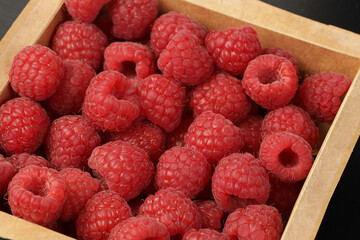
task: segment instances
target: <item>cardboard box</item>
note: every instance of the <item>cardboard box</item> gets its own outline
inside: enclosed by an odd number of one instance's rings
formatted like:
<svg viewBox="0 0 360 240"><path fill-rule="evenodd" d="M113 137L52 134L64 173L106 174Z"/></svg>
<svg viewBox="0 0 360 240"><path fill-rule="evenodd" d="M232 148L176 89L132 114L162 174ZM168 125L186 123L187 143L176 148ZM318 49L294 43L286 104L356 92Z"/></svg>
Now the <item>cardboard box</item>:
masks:
<svg viewBox="0 0 360 240"><path fill-rule="evenodd" d="M240 27L248 24L256 29L263 47L282 47L291 52L298 60L300 68L308 75L322 71L330 71L344 74L353 80L352 84L332 125L325 125L320 126L323 141L311 170L304 184L284 231L282 239L289 240L314 239L328 204L358 138L360 131L360 109L357 105L360 101L360 35L332 26L319 23L287 12L259 1L249 0L159 0L160 11L165 12L173 10L183 12L205 24L208 29L224 29L228 27ZM20 50L26 46L37 43L47 45L56 26L61 22L68 18L64 5L63 0L31 0L0 43L0 104L13 96L8 83L8 72L14 55ZM0 211L0 236L12 239L72 239L65 236Z"/></svg>

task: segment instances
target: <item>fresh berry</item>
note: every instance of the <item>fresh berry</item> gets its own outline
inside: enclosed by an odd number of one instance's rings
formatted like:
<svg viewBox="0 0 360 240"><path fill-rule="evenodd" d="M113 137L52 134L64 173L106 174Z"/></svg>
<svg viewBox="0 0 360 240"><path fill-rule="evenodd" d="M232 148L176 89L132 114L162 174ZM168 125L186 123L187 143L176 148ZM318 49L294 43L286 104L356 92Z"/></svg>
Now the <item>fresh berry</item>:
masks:
<svg viewBox="0 0 360 240"><path fill-rule="evenodd" d="M254 239L273 240L280 240L283 228L281 215L279 213L276 208L266 205L252 205L245 208L240 208L235 211L229 215L226 221L224 226L223 233L227 234L230 239L239 239L250 240Z"/></svg>
<svg viewBox="0 0 360 240"><path fill-rule="evenodd" d="M36 44L36 45L26 47L16 54L12 63L9 74L9 81L14 91L21 96L28 97L35 100L40 101L44 100L53 94L54 94L59 85L64 73L64 68L62 59L53 51L50 48Z"/></svg>
<svg viewBox="0 0 360 240"><path fill-rule="evenodd" d="M244 88L247 94L251 99L264 108L272 110L283 106L290 102L295 95L298 85L298 80L296 72L291 62L284 58L270 54L262 55L251 61L246 69L242 82Z"/></svg>
<svg viewBox="0 0 360 240"><path fill-rule="evenodd" d="M113 228L119 223L131 217L132 217L130 208L126 201L114 192L108 190L99 192L89 199L86 204L84 210L79 216L76 221L77 236L79 240L107 240L111 230Z"/></svg>
<svg viewBox="0 0 360 240"><path fill-rule="evenodd" d="M53 225L58 219L61 213L62 207L66 199L66 184L64 180L56 170L44 167L40 167L31 165L21 169L13 178L8 187L8 199L13 215L34 223L48 227Z"/></svg>
<svg viewBox="0 0 360 240"><path fill-rule="evenodd" d="M301 137L291 133L285 132L275 133L266 135L261 144L259 154L259 158L262 164L267 170L267 171L280 180L286 182L296 182L305 179L312 166L314 159L312 153L312 149L309 143Z"/></svg>
<svg viewBox="0 0 360 240"><path fill-rule="evenodd" d="M103 62L103 57L104 51L107 45L107 37L96 25L78 21L66 21L58 26L53 36L51 48L64 60L81 60L88 64L96 70L100 68Z"/></svg>
<svg viewBox="0 0 360 240"><path fill-rule="evenodd" d="M165 77L171 77L183 84L196 85L207 81L213 70L213 62L206 48L201 44L201 40L189 30L185 29L177 32L172 38L160 55L157 62L159 68Z"/></svg>
<svg viewBox="0 0 360 240"><path fill-rule="evenodd" d="M261 54L261 46L256 31L251 27L247 26L242 28L229 28L223 31L219 31L213 30L206 36L205 43L207 48L215 63L219 69L230 73L236 76L242 76L249 62Z"/></svg>
<svg viewBox="0 0 360 240"><path fill-rule="evenodd" d="M0 153L0 197L1 197L6 193L8 185L11 180L15 174L15 169L12 163L8 161L6 161L4 157Z"/></svg>
<svg viewBox="0 0 360 240"><path fill-rule="evenodd" d="M106 3L110 1L111 0L65 0L65 4L68 11L71 16L76 20L82 21L83 22L90 23L94 21L100 10Z"/></svg>
<svg viewBox="0 0 360 240"><path fill-rule="evenodd" d="M14 154L9 157L6 158L6 160L10 162L14 167L15 173L16 173L21 169L27 166L34 165L40 167L50 167L50 165L48 161L42 157L40 156L26 153L22 153L20 154Z"/></svg>
<svg viewBox="0 0 360 240"><path fill-rule="evenodd" d="M226 234L210 229L203 229L197 230L193 229L186 232L183 238L183 240L229 240L229 238Z"/></svg>
<svg viewBox="0 0 360 240"><path fill-rule="evenodd" d="M112 0L109 5L108 8L114 24L112 31L113 35L120 39L128 40L132 40L139 39L143 37L150 32L151 26L155 20L157 16L158 12L158 0L139 0L135 1L131 0Z"/></svg>
<svg viewBox="0 0 360 240"><path fill-rule="evenodd" d="M210 111L205 111L196 117L190 126L186 135L185 136L185 146L191 148L200 152L204 155L210 164L215 164L222 158L232 153L237 152L241 150L243 146L243 138L240 129L237 127L230 121L226 119L222 115L216 114Z"/></svg>
<svg viewBox="0 0 360 240"><path fill-rule="evenodd" d="M190 104L193 110L195 116L196 116L207 110L223 115L223 116L233 122L237 122L246 116L249 112L251 108L251 102L245 93L240 80L226 73L219 73L212 75L209 81L200 85L198 85L192 93Z"/></svg>
<svg viewBox="0 0 360 240"><path fill-rule="evenodd" d="M135 146L130 143L119 140L117 141L109 142L101 146L95 148L88 160L89 167L97 171L105 179L109 189L117 193L127 201L134 198L140 194L142 190L146 188L149 184L154 171L154 167L152 163L149 159L145 151L140 148Z"/></svg>
<svg viewBox="0 0 360 240"><path fill-rule="evenodd" d="M133 87L130 80L120 73L115 71L103 71L92 79L86 93L82 109L82 113L85 119L94 125L95 129L106 131L118 131L131 125L134 120L138 118L140 110L139 109L139 103L134 100Z"/></svg>
<svg viewBox="0 0 360 240"><path fill-rule="evenodd" d="M257 156L260 148L261 140L261 128L263 120L263 118L259 115L249 115L246 117L237 125L240 129L243 136L244 142L244 146L242 150L242 152L246 152L250 153L254 156Z"/></svg>
<svg viewBox="0 0 360 240"><path fill-rule="evenodd" d="M202 228L207 228L215 230L220 231L222 225L221 221L224 214L224 213L219 205L217 205L215 201L211 200L205 200L203 201L197 201L196 204L200 213L202 216Z"/></svg>
<svg viewBox="0 0 360 240"><path fill-rule="evenodd" d="M278 132L284 131L292 133L301 137L308 141L312 148L315 149L319 142L319 130L307 112L300 108L293 105L287 105L287 106L270 111L264 118L262 125L261 133L263 137L268 134Z"/></svg>
<svg viewBox="0 0 360 240"><path fill-rule="evenodd" d="M262 55L268 54L272 54L277 56L285 58L290 61L293 65L296 72L299 73L299 70L298 63L294 56L289 52L284 49L280 48L263 48L261 52Z"/></svg>
<svg viewBox="0 0 360 240"><path fill-rule="evenodd" d="M211 167L204 156L201 153L191 149L182 147L174 147L164 152L159 159L159 163L157 165L157 169L155 177L155 184L159 189L170 188L176 189L182 192L190 198L194 197L205 187L209 180L211 175Z"/></svg>
<svg viewBox="0 0 360 240"><path fill-rule="evenodd" d="M185 115L187 116L183 116L179 126L173 131L166 136L166 149L171 149L169 148L177 146L181 147L185 146L185 136L191 123L193 122L194 118L192 115Z"/></svg>
<svg viewBox="0 0 360 240"><path fill-rule="evenodd" d="M50 121L45 110L41 106L40 104L26 97L19 97L7 101L7 102L0 106L0 144L3 150L8 154L21 153L31 153L37 150L43 142L48 128L50 124Z"/></svg>

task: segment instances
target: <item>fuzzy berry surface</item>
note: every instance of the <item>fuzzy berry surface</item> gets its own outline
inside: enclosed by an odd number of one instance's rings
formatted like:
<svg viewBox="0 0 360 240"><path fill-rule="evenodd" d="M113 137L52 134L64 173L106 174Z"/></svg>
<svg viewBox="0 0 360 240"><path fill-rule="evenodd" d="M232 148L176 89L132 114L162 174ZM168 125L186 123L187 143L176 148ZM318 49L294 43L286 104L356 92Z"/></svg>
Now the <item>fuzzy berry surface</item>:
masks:
<svg viewBox="0 0 360 240"><path fill-rule="evenodd" d="M261 140L261 130L263 119L263 117L257 114L256 115L250 114L247 116L236 125L240 128L240 129L244 139L244 146L242 150L242 152L246 152L250 153L254 156L257 156L260 148Z"/></svg>
<svg viewBox="0 0 360 240"><path fill-rule="evenodd" d="M296 59L291 53L286 50L282 48L263 48L261 52L262 55L268 54L272 54L277 56L285 58L290 61L293 65L296 72L299 73L299 68L298 63Z"/></svg>
<svg viewBox="0 0 360 240"><path fill-rule="evenodd" d="M221 231L220 230L222 226L222 220L224 213L220 206L213 200L199 200L201 201L196 201L196 204L200 213L202 216L202 228L207 228L212 229L217 231Z"/></svg>
<svg viewBox="0 0 360 240"><path fill-rule="evenodd" d="M14 154L9 157L6 158L6 160L10 162L14 167L14 169L16 173L21 169L27 166L34 165L40 167L50 167L50 165L48 161L44 158L40 156L32 154L25 153L22 153L18 154Z"/></svg>
<svg viewBox="0 0 360 240"><path fill-rule="evenodd" d="M183 238L183 240L230 240L230 238L225 234L211 229L207 229L205 228L203 229L197 230L193 229L186 232Z"/></svg>
<svg viewBox="0 0 360 240"><path fill-rule="evenodd" d="M4 156L0 154L0 197L1 197L6 193L8 185L11 180L15 174L15 169L12 163L6 160L5 160Z"/></svg>
<svg viewBox="0 0 360 240"><path fill-rule="evenodd" d="M166 137L166 144L165 142L166 149L169 149L176 146L182 147L185 146L185 136L191 123L193 122L194 118L192 115L184 115L186 116L182 116L182 119L179 126L173 131L172 132L167 134Z"/></svg>
<svg viewBox="0 0 360 240"><path fill-rule="evenodd" d="M83 22L90 23L94 21L98 14L100 10L106 3L110 2L110 0L65 0L65 2L66 8L70 15L76 20L82 21Z"/></svg>

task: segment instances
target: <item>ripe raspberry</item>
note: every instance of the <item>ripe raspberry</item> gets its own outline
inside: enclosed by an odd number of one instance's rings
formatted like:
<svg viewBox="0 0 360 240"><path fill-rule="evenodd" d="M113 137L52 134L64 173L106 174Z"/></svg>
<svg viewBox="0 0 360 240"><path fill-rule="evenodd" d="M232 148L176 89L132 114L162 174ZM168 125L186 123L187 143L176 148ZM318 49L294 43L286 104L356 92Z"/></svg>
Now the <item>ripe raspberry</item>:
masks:
<svg viewBox="0 0 360 240"><path fill-rule="evenodd" d="M312 149L309 143L301 137L287 132L280 132L266 135L261 144L259 154L259 158L262 164L267 170L270 173L280 180L286 182L296 182L305 179L314 161L312 154Z"/></svg>
<svg viewBox="0 0 360 240"><path fill-rule="evenodd" d="M104 240L108 239L109 234L112 228L116 226L119 223L131 217L132 217L130 208L126 201L114 192L106 190L96 193L92 198L88 200L86 204L83 212L81 213L76 221L77 236L79 240Z"/></svg>
<svg viewBox="0 0 360 240"><path fill-rule="evenodd" d="M158 67L162 72L165 77L171 77L183 84L196 85L207 81L213 70L213 62L207 50L202 44L200 39L189 30L185 29L177 32L172 38L160 55L157 62Z"/></svg>
<svg viewBox="0 0 360 240"><path fill-rule="evenodd" d="M91 80L96 74L92 67L82 61L78 60L65 60L64 63L65 73L63 77L59 86L54 94L48 99L46 103L49 110L54 113L58 115L63 115L71 113L75 113L80 112L81 108L85 95L86 90L89 85Z"/></svg>
<svg viewBox="0 0 360 240"><path fill-rule="evenodd" d="M212 75L210 81L197 86L193 92L191 97L190 104L193 110L195 117L203 112L208 110L221 115L233 122L237 122L246 116L249 112L251 108L251 102L245 93L240 80L226 73L219 73Z"/></svg>
<svg viewBox="0 0 360 240"><path fill-rule="evenodd" d="M176 33L181 30L185 29L189 30L194 34L202 41L205 39L207 32L206 28L202 24L186 15L175 11L171 11L162 15L156 19L152 28L151 35L150 34L152 48L157 58L160 54L166 47Z"/></svg>
<svg viewBox="0 0 360 240"><path fill-rule="evenodd" d="M56 170L44 167L40 167L33 165L31 165L21 169L13 178L8 187L8 199L13 215L43 226L52 226L60 216L61 210L66 198L66 184L64 180Z"/></svg>
<svg viewBox="0 0 360 240"><path fill-rule="evenodd" d="M240 208L235 211L229 215L226 221L224 226L223 233L227 234L230 239L240 239L249 240L253 239L276 240L280 240L283 229L281 216L277 210L277 209L271 206L263 205L252 205L245 208Z"/></svg>
<svg viewBox="0 0 360 240"><path fill-rule="evenodd" d="M157 165L157 169L155 179L156 186L160 189L168 188L170 187L178 190L182 192L190 198L193 198L205 187L209 180L211 175L211 167L204 156L201 153L194 150L182 147L174 147L164 152L159 159L159 163Z"/></svg>
<svg viewBox="0 0 360 240"><path fill-rule="evenodd" d="M289 52L284 49L280 48L263 48L261 52L262 55L268 54L272 54L277 56L285 58L290 61L293 65L296 72L299 73L299 70L298 63L294 56Z"/></svg>
<svg viewBox="0 0 360 240"><path fill-rule="evenodd" d="M27 166L34 165L40 167L50 167L50 165L48 161L42 157L37 155L34 155L26 153L23 153L19 154L14 154L7 158L5 159L8 161L14 166L14 170L16 174L20 169L21 169Z"/></svg>
<svg viewBox="0 0 360 240"><path fill-rule="evenodd" d="M66 21L58 26L54 35L53 35L51 48L58 53L61 58L65 60L81 60L88 64L96 70L100 68L102 64L104 51L108 43L106 35L98 28L93 24L86 23L78 21Z"/></svg>
<svg viewBox="0 0 360 240"><path fill-rule="evenodd" d="M5 160L5 158L0 153L0 197L4 195L6 193L8 185L11 180L15 174L15 169L11 162Z"/></svg>
<svg viewBox="0 0 360 240"><path fill-rule="evenodd" d="M289 105L284 107L276 109L271 111L266 115L262 124L262 137L268 134L283 131L289 132L299 136L303 138L308 141L312 148L315 149L319 142L319 130L313 121L308 114L304 110L293 105Z"/></svg>
<svg viewBox="0 0 360 240"><path fill-rule="evenodd" d="M205 111L198 116L197 116L193 122L190 126L186 135L185 136L185 146L191 148L200 152L203 154L210 164L216 165L221 158L230 154L241 150L243 146L243 138L240 129L237 127L230 121L226 119L222 115L216 114L210 111Z"/></svg>
<svg viewBox="0 0 360 240"><path fill-rule="evenodd" d="M223 31L217 31L213 30L206 36L205 43L208 50L218 68L224 71L226 71L236 76L242 76L249 62L261 54L261 46L256 32L252 27L247 26L242 28L229 28Z"/></svg>
<svg viewBox="0 0 360 240"><path fill-rule="evenodd" d="M183 240L229 240L229 238L226 234L210 229L203 229L197 230L193 229L186 232L183 238Z"/></svg>
<svg viewBox="0 0 360 240"><path fill-rule="evenodd" d="M192 123L194 119L192 115L185 115L187 116L183 116L179 126L172 132L166 135L166 149L169 149L176 146L182 147L185 146L185 136L191 123Z"/></svg>
<svg viewBox="0 0 360 240"><path fill-rule="evenodd" d="M100 10L106 3L110 1L111 0L65 0L65 4L68 11L71 16L76 20L82 21L83 22L90 23L94 21Z"/></svg>
<svg viewBox="0 0 360 240"><path fill-rule="evenodd" d="M50 121L45 110L41 106L40 104L26 97L20 97L9 100L0 107L0 144L3 150L8 154L21 153L31 153L38 149L44 140L47 130L50 124Z"/></svg>
<svg viewBox="0 0 360 240"><path fill-rule="evenodd" d="M224 213L222 210L219 205L217 205L215 201L211 200L206 200L202 201L197 201L196 204L200 213L202 216L202 228L207 228L219 231L221 228L221 221Z"/></svg>
<svg viewBox="0 0 360 240"><path fill-rule="evenodd" d="M155 20L158 14L158 0L139 0L135 1L131 0L112 0L109 5L108 8L114 24L112 31L114 36L120 39L131 40L139 39L143 37L150 32L151 26Z"/></svg>
<svg viewBox="0 0 360 240"><path fill-rule="evenodd" d="M186 195L179 191L171 188L168 188L157 191L155 195L151 195L146 198L145 201L141 206L139 210L139 216L144 217L150 217L155 219L164 224L167 228L171 236L180 235L184 235L188 230L193 229L199 229L201 225L202 218L196 206Z"/></svg>
<svg viewBox="0 0 360 240"><path fill-rule="evenodd" d="M54 94L59 85L64 73L64 69L63 62L59 56L53 51L50 48L36 44L36 45L26 47L16 54L12 63L9 74L9 81L14 91L21 96L27 97L39 101L43 100Z"/></svg>
<svg viewBox="0 0 360 240"><path fill-rule="evenodd" d="M96 129L106 131L116 131L128 127L139 115L139 109L138 102L134 102L133 87L130 81L123 74L113 71L103 71L93 78L86 92L86 93L82 109L82 113L85 119L91 123Z"/></svg>
<svg viewBox="0 0 360 240"><path fill-rule="evenodd" d="M243 136L244 142L244 146L242 150L242 152L246 152L250 153L254 156L257 156L258 154L261 142L261 128L263 120L263 118L259 115L249 115L241 121L240 122L237 126L239 127Z"/></svg>
<svg viewBox="0 0 360 240"><path fill-rule="evenodd" d="M165 240L170 240L170 236L166 226L160 222L152 218L138 217L132 217L115 226L111 231L108 240L119 240L117 239L125 240L144 239Z"/></svg>
<svg viewBox="0 0 360 240"><path fill-rule="evenodd" d="M295 95L298 85L298 80L296 72L291 62L284 58L269 54L267 55L262 55L251 61L245 71L242 83L247 95L258 104L264 108L272 110L283 106L290 102Z"/></svg>
<svg viewBox="0 0 360 240"><path fill-rule="evenodd" d="M166 132L170 132L174 130L180 124L183 107L183 102L185 98L185 90L179 83L172 79L170 79L158 74L154 74L146 78L140 82L137 89L140 96L141 103L144 110L148 119L155 124L163 128Z"/></svg>
<svg viewBox="0 0 360 240"><path fill-rule="evenodd" d="M341 104L341 97L346 93L349 88L351 84L351 80L347 77L343 75L329 72L322 72L306 78L299 88L296 99L299 103L309 114L313 119L318 121L325 122L332 122Z"/></svg>
<svg viewBox="0 0 360 240"><path fill-rule="evenodd" d="M134 198L140 194L142 190L146 188L149 184L154 171L154 167L152 163L149 159L145 151L127 142L119 140L117 141L110 142L95 148L88 160L89 167L96 170L105 179L109 189L117 193L127 201Z"/></svg>

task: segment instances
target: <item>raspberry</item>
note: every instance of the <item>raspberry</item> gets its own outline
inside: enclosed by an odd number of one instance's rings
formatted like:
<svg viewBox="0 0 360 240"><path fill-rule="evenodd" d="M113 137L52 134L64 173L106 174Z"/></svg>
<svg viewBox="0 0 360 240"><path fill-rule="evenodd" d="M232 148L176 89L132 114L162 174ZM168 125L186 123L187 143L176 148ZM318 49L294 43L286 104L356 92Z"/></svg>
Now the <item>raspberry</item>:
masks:
<svg viewBox="0 0 360 240"><path fill-rule="evenodd" d="M210 56L205 47L201 44L201 40L189 30L184 29L177 32L160 55L157 62L159 68L165 77L171 77L183 84L196 85L207 81L213 70L213 63Z"/></svg>
<svg viewBox="0 0 360 240"><path fill-rule="evenodd" d="M104 240L108 239L111 229L121 222L131 217L132 217L130 208L126 201L114 192L106 190L96 193L92 198L88 200L85 206L84 210L79 216L76 221L77 236L79 240Z"/></svg>
<svg viewBox="0 0 360 240"><path fill-rule="evenodd" d="M191 123L192 123L194 119L192 115L185 115L187 116L183 116L179 126L173 131L166 136L166 149L170 149L172 147L177 146L181 147L185 146L185 136Z"/></svg>
<svg viewBox="0 0 360 240"><path fill-rule="evenodd" d="M36 45L26 47L16 54L12 63L9 74L9 81L14 91L21 96L27 97L39 101L43 100L54 94L64 74L64 69L63 62L59 56L53 51L50 48L36 44Z"/></svg>
<svg viewBox="0 0 360 240"><path fill-rule="evenodd" d="M27 166L34 165L40 167L50 167L50 165L48 161L42 157L37 155L34 155L26 153L23 153L19 154L14 154L7 158L5 159L8 161L14 166L14 170L16 174L20 169L21 169Z"/></svg>
<svg viewBox="0 0 360 240"><path fill-rule="evenodd" d="M46 111L42 108L40 104L26 97L20 97L9 100L0 107L0 144L4 151L9 154L20 153L31 153L35 151L39 148L43 141L50 123L49 117L47 115Z"/></svg>
<svg viewBox="0 0 360 240"><path fill-rule="evenodd" d="M64 179L67 185L66 192L67 197L63 206L62 211L60 218L61 222L68 222L76 220L81 211L85 206L87 201L100 190L100 184L98 180L91 177L89 173L81 171L80 169L72 168L65 168L59 172Z"/></svg>
<svg viewBox="0 0 360 240"><path fill-rule="evenodd" d="M53 35L51 48L64 60L81 60L88 64L97 71L101 66L103 61L103 57L104 51L108 43L106 35L98 28L93 24L86 23L78 21L66 21L58 26L54 35Z"/></svg>
<svg viewBox="0 0 360 240"><path fill-rule="evenodd" d="M47 100L47 106L50 111L58 115L63 115L71 113L75 113L80 112L81 108L85 95L86 90L89 85L91 80L96 74L92 67L82 61L78 60L65 60L64 63L65 73L58 88L54 94Z"/></svg>
<svg viewBox="0 0 360 240"><path fill-rule="evenodd" d="M110 1L111 0L65 0L65 4L70 15L76 20L83 21L83 22L90 23L94 21L100 10L106 3Z"/></svg>
<svg viewBox="0 0 360 240"><path fill-rule="evenodd" d="M119 140L117 141L110 142L95 148L88 160L89 167L97 171L105 179L109 189L117 193L127 201L134 198L139 195L141 191L149 185L152 175L154 171L154 167L152 163L149 159L145 151L127 142Z"/></svg>
<svg viewBox="0 0 360 240"><path fill-rule="evenodd" d="M250 112L251 106L251 102L245 93L240 80L226 73L219 73L212 75L210 81L197 86L193 92L191 97L190 104L193 110L195 117L203 112L208 110L221 115L233 122L237 122L246 116Z"/></svg>
<svg viewBox="0 0 360 240"><path fill-rule="evenodd" d="M202 228L208 228L219 231L221 228L221 221L224 213L221 208L217 205L215 201L211 200L205 200L203 201L197 201L196 204L200 213L202 216Z"/></svg>
<svg viewBox="0 0 360 240"><path fill-rule="evenodd" d="M139 216L144 217L150 217L155 219L164 224L167 228L170 234L170 236L183 235L190 229L199 229L201 225L202 218L196 206L186 195L179 191L171 188L168 188L157 191L155 195L151 195L146 198L144 203L141 206L139 210Z"/></svg>
<svg viewBox="0 0 360 240"><path fill-rule="evenodd" d="M240 129L243 136L244 142L244 146L242 150L242 152L246 152L250 153L254 156L257 156L258 154L261 142L261 128L263 120L263 118L259 115L249 115L245 118L237 125Z"/></svg>
<svg viewBox="0 0 360 240"><path fill-rule="evenodd" d="M179 83L172 79L170 79L158 74L154 74L146 78L140 82L137 89L140 96L142 106L145 112L148 119L155 124L163 128L166 132L170 132L174 130L180 124L183 107L183 102L185 98L185 90Z"/></svg>
<svg viewBox="0 0 360 240"><path fill-rule="evenodd" d="M240 129L237 127L230 121L224 118L222 115L216 114L210 111L205 111L195 118L193 122L190 126L186 135L185 136L185 146L191 148L200 152L204 155L210 164L216 165L219 160L223 157L228 155L232 153L240 151L243 146L243 138Z"/></svg>
<svg viewBox="0 0 360 240"><path fill-rule="evenodd" d="M284 49L280 48L263 48L261 52L262 55L268 54L272 54L277 56L285 58L290 61L293 65L296 72L299 73L299 70L298 63L294 56L289 52Z"/></svg>
<svg viewBox="0 0 360 240"><path fill-rule="evenodd" d="M259 158L263 166L274 176L284 182L296 182L305 179L314 161L312 154L312 149L309 143L301 137L287 132L277 132L279 133L268 134L263 140L260 147Z"/></svg>
<svg viewBox="0 0 360 240"><path fill-rule="evenodd" d="M182 147L174 147L164 152L159 159L159 163L157 165L157 169L155 179L156 186L160 189L168 188L170 187L178 190L182 192L190 198L194 197L205 187L209 180L211 175L211 167L205 158L201 153L194 150Z"/></svg>
<svg viewBox="0 0 360 240"><path fill-rule="evenodd" d="M150 48L144 45L138 43L130 42L114 42L108 46L105 50L104 57L105 58L104 65L104 70L111 70L118 71L123 74L129 78L138 78L142 79L156 72L156 68L155 61L153 54Z"/></svg>
<svg viewBox="0 0 360 240"><path fill-rule="evenodd" d="M298 85L298 80L296 72L291 62L284 58L269 54L267 55L262 55L251 61L245 71L242 83L247 95L258 104L264 108L272 110L283 106L290 102L295 95Z"/></svg>
<svg viewBox="0 0 360 240"><path fill-rule="evenodd" d="M82 114L86 120L93 124L96 129L107 131L117 131L131 125L132 121L138 118L140 112L138 103L134 102L133 91L133 86L130 81L130 80L120 73L113 71L103 71L93 78L86 92L82 110Z"/></svg>
<svg viewBox="0 0 360 240"><path fill-rule="evenodd" d="M289 105L284 107L276 109L271 111L266 115L262 124L262 133L261 133L263 137L268 134L283 131L289 132L299 136L303 138L308 141L312 148L315 149L319 142L319 130L315 124L306 111L293 105Z"/></svg>
<svg viewBox="0 0 360 240"><path fill-rule="evenodd" d="M230 239L253 239L276 240L280 240L281 235L283 229L281 216L277 210L277 209L271 206L263 205L252 205L245 208L240 208L235 211L229 215L226 221L224 226L223 233L227 234Z"/></svg>
<svg viewBox="0 0 360 240"><path fill-rule="evenodd" d="M186 232L183 238L183 240L229 240L228 236L223 233L210 229L203 229L197 230L193 229Z"/></svg>
<svg viewBox="0 0 360 240"><path fill-rule="evenodd" d="M21 169L13 178L8 187L8 199L13 215L43 226L52 226L60 216L61 210L66 198L66 184L64 180L56 170L44 167L40 167L33 165L31 165Z"/></svg>
<svg viewBox="0 0 360 240"><path fill-rule="evenodd" d="M4 195L6 193L8 185L11 180L15 174L15 169L12 163L8 161L6 161L4 157L0 153L0 197Z"/></svg>
<svg viewBox="0 0 360 240"><path fill-rule="evenodd" d="M261 54L261 46L256 32L252 27L247 26L242 28L229 28L223 31L217 31L213 30L206 36L205 43L208 50L218 68L224 71L226 71L236 76L242 76L249 62Z"/></svg>
<svg viewBox="0 0 360 240"><path fill-rule="evenodd" d="M175 11L171 11L162 15L156 19L152 28L151 35L150 34L152 48L157 58L160 54L166 47L176 33L181 30L185 29L189 30L194 34L202 41L205 39L207 32L206 28L202 24L186 15Z"/></svg>
<svg viewBox="0 0 360 240"><path fill-rule="evenodd" d="M263 204L268 199L270 188L269 178L265 169L261 166L261 162L250 154L246 153L242 154L238 153L234 153L220 160L219 163L215 169L212 179L212 190L216 203L226 212L232 212L238 208L253 204Z"/></svg>
<svg viewBox="0 0 360 240"><path fill-rule="evenodd" d="M155 20L157 16L158 12L158 0L139 0L135 1L131 0L112 0L109 5L108 8L114 24L112 31L114 36L120 39L131 40L139 39L143 37L150 32L151 26Z"/></svg>
<svg viewBox="0 0 360 240"><path fill-rule="evenodd" d="M306 78L299 88L296 99L300 104L309 114L313 119L322 122L332 122L341 104L341 97L346 93L349 88L351 84L351 80L347 77L343 75L329 72L322 72Z"/></svg>
<svg viewBox="0 0 360 240"><path fill-rule="evenodd" d="M152 218L135 217L131 217L115 226L111 231L108 240L116 240L120 239L125 240L144 239L169 240L170 236L166 226L158 221Z"/></svg>

